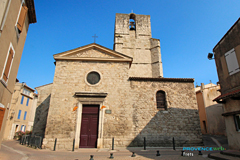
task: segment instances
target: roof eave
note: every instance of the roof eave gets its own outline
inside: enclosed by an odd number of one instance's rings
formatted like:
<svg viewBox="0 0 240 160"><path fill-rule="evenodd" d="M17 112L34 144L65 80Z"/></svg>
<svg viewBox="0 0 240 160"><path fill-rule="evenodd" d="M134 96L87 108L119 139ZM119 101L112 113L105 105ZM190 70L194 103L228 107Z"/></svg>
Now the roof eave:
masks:
<svg viewBox="0 0 240 160"><path fill-rule="evenodd" d="M32 23L36 23L37 22L36 18L36 14L35 9L34 0L25 0L27 5L28 9L29 23L31 24Z"/></svg>
<svg viewBox="0 0 240 160"><path fill-rule="evenodd" d="M159 81L174 82L185 82L190 83L188 82L192 83L194 82L194 78L165 78L161 77L157 78L143 77L129 77L129 80L136 81Z"/></svg>
<svg viewBox="0 0 240 160"><path fill-rule="evenodd" d="M240 17L232 26L227 32L215 46L213 49L213 52L219 44L220 44L223 39L225 39L225 38L229 33L237 24L240 20Z"/></svg>

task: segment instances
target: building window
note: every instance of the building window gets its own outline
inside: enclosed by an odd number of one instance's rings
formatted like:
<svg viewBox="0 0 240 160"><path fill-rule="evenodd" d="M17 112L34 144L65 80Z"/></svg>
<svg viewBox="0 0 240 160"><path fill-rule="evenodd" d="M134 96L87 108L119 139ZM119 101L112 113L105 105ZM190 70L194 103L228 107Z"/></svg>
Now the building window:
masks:
<svg viewBox="0 0 240 160"><path fill-rule="evenodd" d="M158 109L162 109L167 110L166 99L166 95L164 91L161 90L156 93L157 108Z"/></svg>
<svg viewBox="0 0 240 160"><path fill-rule="evenodd" d="M25 125L21 125L21 131L25 132Z"/></svg>
<svg viewBox="0 0 240 160"><path fill-rule="evenodd" d="M92 85L93 85L97 84L100 80L101 78L99 73L94 71L93 71L89 73L88 72L87 78L87 82Z"/></svg>
<svg viewBox="0 0 240 160"><path fill-rule="evenodd" d="M225 52L225 57L227 65L229 75L232 75L240 71L239 65L238 62L234 48L232 49L226 53Z"/></svg>
<svg viewBox="0 0 240 160"><path fill-rule="evenodd" d="M28 9L23 0L22 2L21 9L20 10L16 25L16 29L18 36L20 36L18 35L22 32L24 24Z"/></svg>
<svg viewBox="0 0 240 160"><path fill-rule="evenodd" d="M24 99L24 95L23 97L22 95L21 104L23 104Z"/></svg>
<svg viewBox="0 0 240 160"><path fill-rule="evenodd" d="M26 120L27 112L28 111L25 111L23 120Z"/></svg>
<svg viewBox="0 0 240 160"><path fill-rule="evenodd" d="M240 132L240 114L236 114L238 115L234 115L234 119L236 128L236 130Z"/></svg>
<svg viewBox="0 0 240 160"><path fill-rule="evenodd" d="M30 91L24 88L23 90L23 94L30 96Z"/></svg>
<svg viewBox="0 0 240 160"><path fill-rule="evenodd" d="M26 106L28 106L29 102L29 98L27 98L27 101Z"/></svg>
<svg viewBox="0 0 240 160"><path fill-rule="evenodd" d="M9 78L10 73L13 59L15 53L13 48L11 43L10 45L7 57L6 56L5 66L3 72L2 79L3 79L5 83L7 83Z"/></svg>
<svg viewBox="0 0 240 160"><path fill-rule="evenodd" d="M20 119L21 115L21 110L19 110L18 115L18 119Z"/></svg>

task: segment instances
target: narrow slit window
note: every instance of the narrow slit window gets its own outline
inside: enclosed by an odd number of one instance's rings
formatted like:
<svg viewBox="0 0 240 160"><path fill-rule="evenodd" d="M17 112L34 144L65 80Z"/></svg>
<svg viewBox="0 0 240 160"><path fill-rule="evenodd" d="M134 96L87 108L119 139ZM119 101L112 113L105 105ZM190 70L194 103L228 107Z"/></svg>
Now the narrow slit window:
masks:
<svg viewBox="0 0 240 160"><path fill-rule="evenodd" d="M162 109L167 110L166 100L166 96L165 92L161 90L162 91L158 91L156 95L157 107L157 109Z"/></svg>

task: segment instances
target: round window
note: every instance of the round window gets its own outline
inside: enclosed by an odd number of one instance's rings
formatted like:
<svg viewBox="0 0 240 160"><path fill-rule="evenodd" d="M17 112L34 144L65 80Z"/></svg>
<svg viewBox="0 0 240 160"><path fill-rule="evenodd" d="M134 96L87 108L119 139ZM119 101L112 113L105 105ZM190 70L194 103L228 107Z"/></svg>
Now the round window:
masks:
<svg viewBox="0 0 240 160"><path fill-rule="evenodd" d="M87 76L87 81L88 83L93 85L98 83L100 80L100 74L94 71L92 72L90 72Z"/></svg>

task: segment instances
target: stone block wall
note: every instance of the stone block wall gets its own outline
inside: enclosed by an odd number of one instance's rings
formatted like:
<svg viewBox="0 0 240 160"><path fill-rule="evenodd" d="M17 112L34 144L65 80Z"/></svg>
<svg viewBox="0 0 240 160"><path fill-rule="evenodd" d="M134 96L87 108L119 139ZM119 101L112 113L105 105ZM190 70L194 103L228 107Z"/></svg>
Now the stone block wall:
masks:
<svg viewBox="0 0 240 160"><path fill-rule="evenodd" d="M151 38L150 40L151 46L151 50L150 48L151 53L151 57L152 69L152 77L163 77L163 71L162 64L161 55L160 40L158 39Z"/></svg>
<svg viewBox="0 0 240 160"><path fill-rule="evenodd" d="M133 61L129 72L129 76L143 77L151 77L152 75L151 56L150 47L150 43L149 39L151 38L151 33L150 16L144 15L137 15L133 14L136 26L135 30L130 30L129 27L130 15L132 14L116 14L115 29L114 46L114 50L129 56L133 58Z"/></svg>
<svg viewBox="0 0 240 160"><path fill-rule="evenodd" d="M52 88L50 105L46 129L44 142L43 142L45 146L51 148L50 142L57 137L60 141L57 143L60 145L65 145L64 139L70 139L71 143L75 136L76 130L77 112L72 110L79 103L78 98L74 96L76 92L94 92L109 93L102 104L112 111L112 114L105 114L104 123L105 127L104 130L108 130L108 127L112 128L111 132L106 131L105 135L112 137L115 133L125 136L129 135L132 124L132 121L126 117L131 117L131 113L127 113L129 109L124 106L129 106L129 82L127 81L128 77L129 63L127 62L116 63L108 62L97 62L63 61L57 61L54 80ZM96 71L100 73L101 79L99 83L95 85L91 85L86 82L86 75L91 71ZM120 126L118 128L122 128L121 132L118 133L118 129L114 129L114 126ZM122 112L124 116L118 117L114 115L120 114L118 113ZM113 124L109 127L108 124Z"/></svg>
<svg viewBox="0 0 240 160"><path fill-rule="evenodd" d="M51 91L51 98L46 129L45 136L43 143L45 147L52 148L55 138L58 138L58 148L71 149L72 141L75 137L76 131L77 112L72 109L79 103L78 98L73 95L78 92L108 93L102 104L107 107L105 109L111 110L111 114L104 114L103 121L103 127L102 148L111 148L112 138L114 137L116 147L139 146L143 146L143 138L146 137L147 141L147 146L171 146L173 137L175 138L176 146L190 146L202 144L201 133L194 89L194 84L190 82L142 81L129 80L128 75L129 67L129 63L95 62L63 61L57 61L54 80ZM161 90L166 91L166 98L168 107L168 111L161 111L156 108L156 91ZM95 85L89 85L86 81L86 76L91 71L96 71L100 73L101 79L99 83Z"/></svg>
<svg viewBox="0 0 240 160"><path fill-rule="evenodd" d="M129 106L116 106L116 112L118 113L105 118L107 123L104 124L104 140L103 144L104 148L111 148L112 140L113 136L115 141L114 143L116 147L124 147L143 146L144 137L146 137L147 142L147 146L164 147L172 147L172 138L175 137L176 146L195 146L202 145L202 137L195 95L193 83L177 82L131 81L130 82L130 92L127 94L131 97ZM160 90L166 91L168 108L167 111L161 111L157 109L156 102L156 92ZM127 119L133 122L129 126L125 121L118 123L118 121L122 119ZM125 136L126 131L130 132Z"/></svg>
<svg viewBox="0 0 240 160"><path fill-rule="evenodd" d="M134 110L133 115L134 129L135 138L129 146L143 146L143 137L146 137L148 146L172 146L172 138L174 137L176 142L176 146L202 145L202 139L199 118L196 101L196 97L194 91L194 84L189 82L171 82L137 81L131 81L130 88L131 86L131 94L133 98L132 102L134 102L132 106ZM156 94L158 90L162 90L166 92L167 107L167 111L162 111L157 109L156 100Z"/></svg>
<svg viewBox="0 0 240 160"><path fill-rule="evenodd" d="M44 137L45 135L45 131L47 120L48 113L50 101L52 88L52 84L48 84L43 86L37 87L36 88L37 92L38 90L38 99L37 106L35 114L33 129L33 130L32 134L35 135Z"/></svg>
<svg viewBox="0 0 240 160"><path fill-rule="evenodd" d="M152 39L151 34L151 30L150 15L136 15L138 14L116 14L115 29L114 46L114 50L129 56L133 58L133 61L129 72L129 76L136 77L156 77L163 76L162 63L161 59L160 44L159 40L155 39ZM136 26L135 30L130 30L129 25L130 17L134 17L134 19Z"/></svg>

